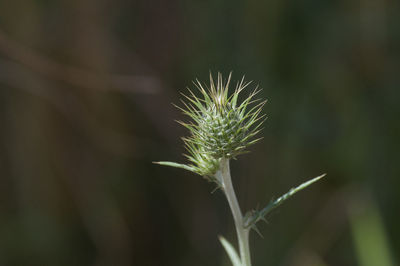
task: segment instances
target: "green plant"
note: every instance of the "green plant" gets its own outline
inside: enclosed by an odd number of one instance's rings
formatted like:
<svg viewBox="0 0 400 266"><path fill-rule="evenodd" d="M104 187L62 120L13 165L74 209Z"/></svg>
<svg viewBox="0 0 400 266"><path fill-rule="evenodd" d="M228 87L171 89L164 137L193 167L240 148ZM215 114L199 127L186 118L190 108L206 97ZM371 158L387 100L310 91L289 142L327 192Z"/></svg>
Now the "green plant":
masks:
<svg viewBox="0 0 400 266"><path fill-rule="evenodd" d="M209 88L196 79L195 85L201 94L200 98L189 89L189 95L184 95L183 107L175 106L192 119L188 123L177 121L190 131L190 136L183 139L188 154L186 156L191 163L183 164L171 162L155 162L161 165L176 167L191 171L214 183L224 192L233 215L239 246L239 255L231 244L221 236L220 240L234 266L250 266L251 262L249 242L249 234L252 228L258 232L256 225L259 220L264 220L267 214L294 194L322 178L325 174L310 180L291 190L277 199L272 201L264 208L260 210L252 210L243 215L239 206L232 183L229 164L231 159L247 152L247 148L261 139L256 137L265 119L265 115L260 115L265 102L254 98L260 91L257 87L246 99L239 103L239 95L251 82L245 82L243 77L236 85L234 92L229 96L229 87L231 79L231 73L225 83L219 72L216 84L211 74Z"/></svg>

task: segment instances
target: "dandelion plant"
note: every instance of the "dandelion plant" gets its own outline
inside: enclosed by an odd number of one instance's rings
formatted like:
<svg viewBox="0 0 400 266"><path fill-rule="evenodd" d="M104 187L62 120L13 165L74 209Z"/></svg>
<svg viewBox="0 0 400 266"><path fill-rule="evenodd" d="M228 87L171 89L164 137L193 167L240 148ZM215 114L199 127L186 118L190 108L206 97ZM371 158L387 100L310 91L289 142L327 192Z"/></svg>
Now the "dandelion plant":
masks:
<svg viewBox="0 0 400 266"><path fill-rule="evenodd" d="M180 168L193 172L216 184L217 188L222 190L226 197L233 215L238 240L239 254L235 249L224 237L219 238L234 266L251 266L251 260L249 242L249 234L252 229L258 231L256 224L261 220L265 220L266 215L296 193L322 178L324 174L310 180L291 190L287 193L266 205L263 209L249 211L243 215L238 202L232 183L229 164L231 159L235 159L240 155L248 152L248 147L258 142L261 138L257 136L265 120L265 115L262 114L262 109L266 102L256 98L260 91L258 87L252 90L244 100L240 101L239 97L252 82L244 82L244 77L236 83L234 90L230 95L229 91L231 79L231 73L225 82L219 72L216 83L210 73L210 82L209 87L197 80L193 83L198 91L188 90L188 94L183 94L182 106L175 106L190 118L189 122L177 121L188 129L191 134L187 137L182 138L187 152L186 156L189 162L185 164L163 161L155 163L162 165Z"/></svg>

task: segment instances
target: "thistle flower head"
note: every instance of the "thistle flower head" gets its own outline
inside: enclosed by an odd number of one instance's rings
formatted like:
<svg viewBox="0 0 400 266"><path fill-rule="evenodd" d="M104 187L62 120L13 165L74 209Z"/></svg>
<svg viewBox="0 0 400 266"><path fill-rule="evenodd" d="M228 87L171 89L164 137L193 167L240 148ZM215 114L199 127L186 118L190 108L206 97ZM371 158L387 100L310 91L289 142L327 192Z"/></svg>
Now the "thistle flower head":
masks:
<svg viewBox="0 0 400 266"><path fill-rule="evenodd" d="M183 138L188 154L186 156L192 164L182 167L182 165L176 166L190 170L200 175L208 177L212 177L219 168L219 161L223 158L234 158L239 155L245 153L248 147L256 142L261 138L255 138L260 129L264 116L260 114L265 101L260 101L253 98L258 94L259 90L257 87L246 99L239 103L239 95L251 82L244 82L244 76L237 84L233 93L229 96L229 87L231 79L231 73L225 82L219 72L216 83L210 73L210 82L209 86L203 85L200 81L196 80L194 84L200 93L200 98L188 88L188 95L183 94L183 107L178 107L183 113L191 118L190 122L178 122L190 130L190 137Z"/></svg>

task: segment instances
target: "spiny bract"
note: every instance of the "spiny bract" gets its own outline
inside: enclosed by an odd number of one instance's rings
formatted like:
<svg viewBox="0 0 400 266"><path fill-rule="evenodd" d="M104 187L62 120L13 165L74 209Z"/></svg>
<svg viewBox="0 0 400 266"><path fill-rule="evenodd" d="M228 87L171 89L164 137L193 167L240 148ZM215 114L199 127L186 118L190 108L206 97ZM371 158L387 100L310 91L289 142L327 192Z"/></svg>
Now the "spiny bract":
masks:
<svg viewBox="0 0 400 266"><path fill-rule="evenodd" d="M257 142L261 138L255 139L253 138L259 131L265 115L260 115L262 108L266 101L253 100L254 96L260 91L257 87L244 101L239 104L238 99L240 92L250 84L250 82L244 82L244 77L236 85L235 91L229 97L228 93L231 77L231 73L224 84L222 75L218 73L217 84L210 73L210 87L205 86L197 80L194 84L200 92L202 97L198 97L189 89L189 95L183 95L186 101L182 100L184 108L178 107L185 114L189 116L193 121L186 123L177 121L190 130L191 136L187 138L183 138L188 153L187 157L194 164L190 166L192 170L200 175L209 177L213 176L219 167L219 160L222 158L234 158L238 155L246 152L247 147Z"/></svg>

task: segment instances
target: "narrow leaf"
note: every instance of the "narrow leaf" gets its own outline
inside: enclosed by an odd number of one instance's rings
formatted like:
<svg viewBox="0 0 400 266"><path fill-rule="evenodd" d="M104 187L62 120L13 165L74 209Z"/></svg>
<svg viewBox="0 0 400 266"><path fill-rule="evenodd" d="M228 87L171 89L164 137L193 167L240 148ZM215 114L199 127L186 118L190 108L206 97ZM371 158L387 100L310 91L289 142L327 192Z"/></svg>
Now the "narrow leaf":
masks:
<svg viewBox="0 0 400 266"><path fill-rule="evenodd" d="M254 225L260 220L264 219L265 216L271 211L282 204L285 201L291 197L298 192L316 182L325 176L327 174L323 174L321 175L301 184L301 185L291 189L285 194L277 199L270 202L266 207L259 211L257 211L250 217L245 221L245 227L248 228Z"/></svg>
<svg viewBox="0 0 400 266"><path fill-rule="evenodd" d="M190 171L194 172L193 171L193 168L190 166L183 164L172 162L165 161L162 161L158 162L153 162L153 163L161 165L173 167L180 168Z"/></svg>
<svg viewBox="0 0 400 266"><path fill-rule="evenodd" d="M224 237L220 236L219 235L219 239L224 248L228 255L231 261L233 266L242 266L241 260L240 259L235 249Z"/></svg>

